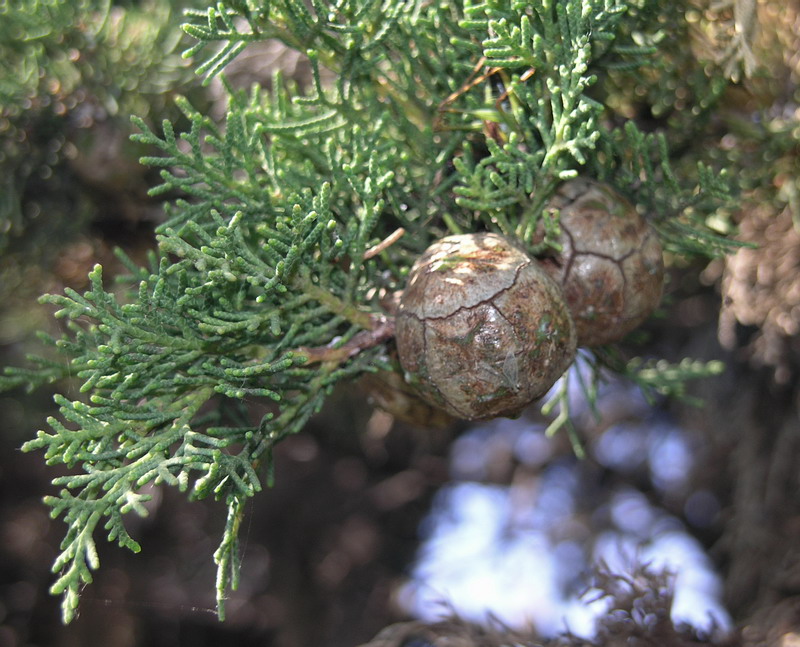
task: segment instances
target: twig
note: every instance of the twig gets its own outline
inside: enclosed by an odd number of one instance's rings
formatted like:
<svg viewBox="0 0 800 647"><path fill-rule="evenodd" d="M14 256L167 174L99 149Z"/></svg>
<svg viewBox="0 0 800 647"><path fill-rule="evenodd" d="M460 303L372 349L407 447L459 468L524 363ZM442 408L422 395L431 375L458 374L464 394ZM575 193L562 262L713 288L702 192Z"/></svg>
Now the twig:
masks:
<svg viewBox="0 0 800 647"><path fill-rule="evenodd" d="M379 254L396 242L406 233L404 228L400 227L382 241L365 251L363 256L363 260L367 260Z"/></svg>
<svg viewBox="0 0 800 647"><path fill-rule="evenodd" d="M297 352L307 358L305 365L328 362L340 363L366 350L382 343L394 337L395 331L395 321L393 317L387 317L383 315L372 315L374 325L369 329L358 332L348 341L339 347L337 339L325 346L309 347L299 347Z"/></svg>

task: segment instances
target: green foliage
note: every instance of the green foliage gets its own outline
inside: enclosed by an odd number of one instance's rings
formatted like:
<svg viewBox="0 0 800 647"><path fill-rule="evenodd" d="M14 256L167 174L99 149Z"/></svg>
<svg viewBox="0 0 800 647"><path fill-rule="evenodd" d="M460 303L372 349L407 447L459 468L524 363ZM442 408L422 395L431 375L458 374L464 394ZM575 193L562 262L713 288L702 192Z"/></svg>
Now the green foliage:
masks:
<svg viewBox="0 0 800 647"><path fill-rule="evenodd" d="M731 211L736 201L728 175L724 170L719 173L702 161L696 162L695 167L686 171L680 179L672 168L666 136L663 132L643 134L633 121L628 121L623 128L603 132L591 164L595 177L624 187L637 187L630 190L634 203L640 205L658 231L665 250L680 255L721 256L736 250L744 244L729 237L731 232L730 221L721 215Z"/></svg>
<svg viewBox="0 0 800 647"><path fill-rule="evenodd" d="M50 212L71 209L70 218L75 219L74 196L55 204L42 204L31 185L41 179L47 180L58 174L70 141L77 130L89 128L93 123L121 115L137 114L144 115L152 111L163 112L167 94L183 85L189 77L188 67L176 51L180 38L177 26L181 11L171 3L144 1L133 7L124 7L107 0L8 0L0 4L0 59L4 63L0 75L0 251L25 232L25 225L43 210ZM59 179L62 193L68 193L72 179Z"/></svg>
<svg viewBox="0 0 800 647"><path fill-rule="evenodd" d="M135 8L117 6L109 0L78 0L71 2L56 0L8 0L0 5L0 54L4 62L4 74L0 79L0 104L4 118L15 117L27 110L51 106L58 115L75 106L76 101L90 96L110 113L147 110L138 94L164 94L181 81L183 65L174 50L178 40L169 3L143 2Z"/></svg>
<svg viewBox="0 0 800 647"><path fill-rule="evenodd" d="M75 56L94 36L100 28L108 9L108 3L85 1L75 3L43 2L36 0L20 0L15 2L6 1L0 7L0 51L4 60L6 73L0 80L0 102L6 114L18 114L38 96L48 94L54 90L56 84L63 86L66 92L74 91L80 81L81 76L75 63ZM65 37L63 30L66 26L77 22L80 17L88 18L82 27L75 28ZM41 74L41 70L48 70L47 74ZM75 55L69 56L72 49Z"/></svg>
<svg viewBox="0 0 800 647"><path fill-rule="evenodd" d="M196 498L212 496L226 504L229 516L216 559L219 613L238 576L237 535L246 500L262 488L263 474L271 475L271 450L280 439L301 429L337 383L377 369L396 369L387 353L392 321L380 307L380 294L398 290L415 255L444 233L485 229L507 233L531 244L545 203L561 180L586 171L608 180L648 209L672 252L716 254L730 249L727 240L709 227L709 219L730 197L725 176L704 165L679 180L663 135L644 135L633 122L616 128L609 104L592 95L603 75L633 75L658 61L659 18L672 4L650 0L487 1L345 0L332 5L318 0L230 0L201 11L188 11L184 30L198 42L186 52L210 79L252 42L275 39L308 55L313 75L305 94L276 74L269 91L256 85L248 92L229 89L229 107L223 124L216 123L184 98L176 99L188 129L179 133L168 119L158 129L135 117L138 142L162 151L142 161L161 170L161 183L151 194L170 197L166 221L158 228L159 253L145 269L127 261L130 272L113 290L95 267L88 292L45 297L72 332L55 343L69 357L66 371L80 379L85 400L58 399L62 414L23 449L44 451L48 462L76 469L53 482L63 489L46 501L69 527L54 569L61 574L52 591L64 595L64 620L73 618L80 589L98 565L94 536L102 523L109 540L138 551L124 527L125 513L146 514L144 486L170 484ZM627 364L614 369L661 393L680 393L684 380L714 373L710 367ZM9 370L0 386L18 385L33 374ZM401 228L407 233L389 246L374 247ZM571 427L565 406L551 428ZM46 364L35 379L52 380L58 373Z"/></svg>
<svg viewBox="0 0 800 647"><path fill-rule="evenodd" d="M553 2L534 5L530 16L522 5L499 12L492 3L483 3L465 10L469 19L464 21L473 39L480 39L486 64L512 75L505 84L509 106L496 105L494 111L470 109L482 118L502 125L498 140L487 138L488 154L475 164L459 160L456 166L463 179L456 189L460 205L474 210L506 232L530 243L535 231L536 218L516 218L513 226L505 213L508 207L524 207L531 199L537 201L559 180L575 176L599 137L598 123L603 107L588 96L587 91L598 79L590 69L593 48L614 40L616 28L626 8L622 4L607 2L563 3ZM528 83L522 78L528 69L534 74ZM529 209L526 214L536 216L536 210Z"/></svg>

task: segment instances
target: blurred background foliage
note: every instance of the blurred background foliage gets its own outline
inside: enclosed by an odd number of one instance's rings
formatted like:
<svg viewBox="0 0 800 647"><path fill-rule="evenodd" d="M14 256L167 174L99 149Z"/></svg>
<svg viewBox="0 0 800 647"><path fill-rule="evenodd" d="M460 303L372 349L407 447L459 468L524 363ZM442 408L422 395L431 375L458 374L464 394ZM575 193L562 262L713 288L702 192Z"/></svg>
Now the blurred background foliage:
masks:
<svg viewBox="0 0 800 647"><path fill-rule="evenodd" d="M4 66L0 78L0 297L12 310L0 328L0 338L8 340L22 334L10 300L23 305L50 288L54 275L67 284L82 285L99 241L86 236L91 230L114 244L158 217L159 209L147 199L147 173L137 162L143 150L129 141L131 113L155 120L177 116L170 99L175 93L190 91L195 81L191 68L180 56L180 23L184 2L133 1L113 3L105 1L13 0L0 4L0 56ZM36 326L33 315L24 305L25 320Z"/></svg>
<svg viewBox="0 0 800 647"><path fill-rule="evenodd" d="M623 393L609 399L600 419L577 421L591 451L579 474L592 496L563 525L582 536L598 530L593 520L613 496L602 493L621 483L644 493L651 504L678 517L708 551L724 580L724 602L741 632L731 641L751 645L800 640L799 480L800 363L800 1L713 2L686 0L663 12L663 38L657 43L662 69L646 69L638 80L610 72L597 88L613 119L634 119L645 132L670 132L670 147L681 159L733 169L741 192L740 208L719 215L718 228L756 245L723 260L672 262L666 314L649 326L651 354L676 360L686 355L729 362L726 377L693 388L707 402L703 410L659 402L659 413L683 428L694 459L680 490L659 488L641 460L649 445L622 461L603 460L602 450L636 424L652 424L654 413ZM83 603L82 616L67 629L59 624L58 601L48 596L49 570L63 528L51 523L40 500L52 476L39 457L17 451L55 409L48 388L29 395L17 390L0 396L0 645L84 645L98 641L110 645L355 645L404 613L393 597L419 546L418 529L439 487L456 478L447 450L460 428L434 432L411 428L367 407L357 393L339 392L308 430L278 448L279 485L253 505L242 587L223 626L213 613L213 568L209 556L222 522L213 504L182 504L179 494L167 490L154 497L152 517L137 522L147 558L110 548L102 556L104 567ZM153 246L152 230L163 215L159 203L146 194L157 180L137 159L147 152L129 140L132 113L155 125L165 118L181 124L172 96L181 93L219 119L225 103L218 81L202 88L189 61L182 60L182 8L206 6L200 1L0 0L0 354L0 365L19 364L36 345L34 332L59 325L36 300L41 293L85 288L90 267L101 261L110 277L118 268L111 249L119 245L138 260ZM478 448L486 463L468 478L493 485L529 484L517 493L534 498L548 467L574 461L568 443L556 438L528 464L508 448L508 430ZM250 46L226 71L232 84L243 87L256 80L266 83L276 65L301 82L309 79L307 60L274 44ZM696 492L711 493L713 502L698 523L687 505ZM430 645L411 630L388 637L381 645ZM469 645L496 645L497 639L458 626L448 635L469 634ZM658 644L700 644L671 634ZM754 10L754 23L741 22L748 6Z"/></svg>

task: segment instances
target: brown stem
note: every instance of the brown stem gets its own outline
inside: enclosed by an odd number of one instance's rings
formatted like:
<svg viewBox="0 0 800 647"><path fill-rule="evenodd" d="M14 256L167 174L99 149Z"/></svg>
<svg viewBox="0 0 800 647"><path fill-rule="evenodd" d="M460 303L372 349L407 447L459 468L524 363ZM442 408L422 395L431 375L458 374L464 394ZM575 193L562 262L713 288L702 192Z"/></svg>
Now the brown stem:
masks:
<svg viewBox="0 0 800 647"><path fill-rule="evenodd" d="M370 327L357 333L348 341L340 346L336 346L336 340L325 346L309 347L299 347L297 352L307 358L305 365L317 363L329 362L340 363L366 350L382 343L393 337L395 333L395 318L376 314L369 315L371 323Z"/></svg>

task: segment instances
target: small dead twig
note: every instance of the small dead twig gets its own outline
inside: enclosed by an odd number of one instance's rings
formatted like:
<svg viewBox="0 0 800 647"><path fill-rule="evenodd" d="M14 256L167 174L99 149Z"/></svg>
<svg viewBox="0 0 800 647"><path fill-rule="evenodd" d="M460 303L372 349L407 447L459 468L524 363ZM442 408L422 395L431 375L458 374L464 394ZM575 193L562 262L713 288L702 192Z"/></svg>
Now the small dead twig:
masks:
<svg viewBox="0 0 800 647"><path fill-rule="evenodd" d="M363 260L367 260L379 254L396 242L406 233L404 228L400 227L382 241L365 251L363 255Z"/></svg>

